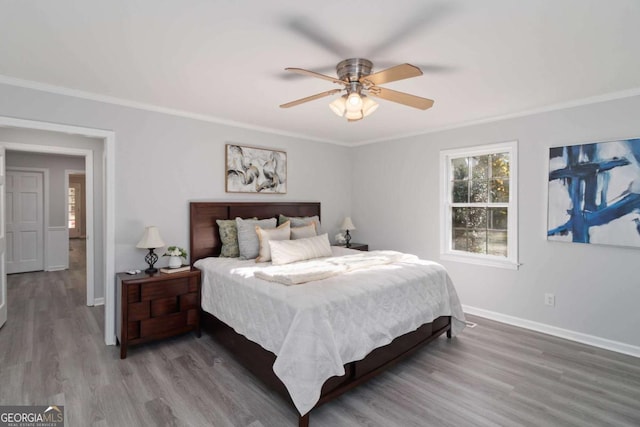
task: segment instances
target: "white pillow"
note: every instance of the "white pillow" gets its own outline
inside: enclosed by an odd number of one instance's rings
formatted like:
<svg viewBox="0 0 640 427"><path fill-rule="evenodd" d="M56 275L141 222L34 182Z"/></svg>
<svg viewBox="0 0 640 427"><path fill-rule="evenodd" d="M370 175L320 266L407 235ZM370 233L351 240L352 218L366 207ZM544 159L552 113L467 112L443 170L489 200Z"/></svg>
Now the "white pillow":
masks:
<svg viewBox="0 0 640 427"><path fill-rule="evenodd" d="M313 222L307 225L299 227L291 227L291 239L294 240L312 237L317 236L316 223Z"/></svg>
<svg viewBox="0 0 640 427"><path fill-rule="evenodd" d="M259 226L254 226L259 240L259 253L255 261L258 262L266 262L271 260L271 255L269 243L271 241L289 240L290 236L290 222L288 221L273 229L263 229Z"/></svg>
<svg viewBox="0 0 640 427"><path fill-rule="evenodd" d="M276 226L276 219L272 218L260 220L243 219L238 217L236 219L238 242L240 259L255 259L259 253L259 242L257 234L255 230L255 226L259 226L264 229L274 229Z"/></svg>
<svg viewBox="0 0 640 427"><path fill-rule="evenodd" d="M269 244L271 251L272 265L281 265L303 260L332 256L332 253L327 233L319 236L295 240L270 241Z"/></svg>

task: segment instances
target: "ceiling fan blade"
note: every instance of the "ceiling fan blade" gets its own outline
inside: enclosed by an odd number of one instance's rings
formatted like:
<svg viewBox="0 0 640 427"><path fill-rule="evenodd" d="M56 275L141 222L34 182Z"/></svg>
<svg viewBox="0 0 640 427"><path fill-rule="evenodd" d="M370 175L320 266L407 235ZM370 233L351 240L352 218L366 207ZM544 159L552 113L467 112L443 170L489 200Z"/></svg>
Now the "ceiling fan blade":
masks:
<svg viewBox="0 0 640 427"><path fill-rule="evenodd" d="M342 89L335 89L317 94L303 98L284 104L280 105L281 108L287 108L295 106L300 104L318 99L332 95L338 93L342 91Z"/></svg>
<svg viewBox="0 0 640 427"><path fill-rule="evenodd" d="M411 64L417 67L425 74L433 74L452 73L457 71L456 67L447 65L428 63L415 63ZM389 68L393 66L399 62L397 61L394 62L390 61L376 61L374 66L381 68ZM321 72L324 70L321 68L316 68L316 70ZM326 67L328 71L330 67Z"/></svg>
<svg viewBox="0 0 640 427"><path fill-rule="evenodd" d="M360 80L361 83L372 86L395 81L420 76L424 73L419 68L407 63L405 63L371 74L367 76L363 76Z"/></svg>
<svg viewBox="0 0 640 427"><path fill-rule="evenodd" d="M372 48L369 52L366 52L366 57L381 57L381 55L394 47L400 45L406 40L422 36L424 32L437 25L444 18L455 9L450 2L441 2L431 4L411 13L410 18L404 22L396 24L397 30L390 34L383 40Z"/></svg>
<svg viewBox="0 0 640 427"><path fill-rule="evenodd" d="M425 110L432 107L434 103L434 101L430 99L419 97L417 96L380 87L374 86L369 90L369 94L372 96L420 109Z"/></svg>
<svg viewBox="0 0 640 427"><path fill-rule="evenodd" d="M285 68L286 71L290 71L296 73L305 75L319 78L333 82L339 84L346 85L347 83L337 78L318 73L311 71L299 68L294 68L288 67L290 68Z"/></svg>
<svg viewBox="0 0 640 427"><path fill-rule="evenodd" d="M338 57L348 57L348 49L336 38L321 28L314 22L307 18L301 17L294 17L284 22L285 26L303 36L314 43L330 52Z"/></svg>

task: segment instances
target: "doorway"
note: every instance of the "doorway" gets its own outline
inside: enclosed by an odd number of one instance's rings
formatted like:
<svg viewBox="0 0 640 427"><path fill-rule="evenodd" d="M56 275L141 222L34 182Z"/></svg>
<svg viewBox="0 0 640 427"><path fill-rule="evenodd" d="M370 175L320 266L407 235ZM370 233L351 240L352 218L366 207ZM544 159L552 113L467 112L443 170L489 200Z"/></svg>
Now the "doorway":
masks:
<svg viewBox="0 0 640 427"><path fill-rule="evenodd" d="M98 211L101 216L101 224L97 227L89 227L88 220L94 216L87 205L87 238L90 243L95 239L90 230L100 232L100 240L86 245L87 258L87 305L104 304L104 340L107 345L115 345L115 280L115 229L115 132L100 129L0 116L0 127L12 128L23 130L52 132L58 136L71 135L79 135L98 139L103 142L102 153L98 153L100 161L95 163L103 169L100 175L102 184L97 188L102 192L102 196L96 199L102 201L102 208ZM60 144L44 145L37 142L2 143L6 148L24 151L76 155L85 156L86 165L93 165L93 151L86 148L69 148ZM0 147L0 186L4 186L4 162L3 147ZM99 301L94 298L94 278L104 291L104 297ZM89 173L90 168L86 166L86 189L93 188L93 174ZM0 224L4 225L5 209L0 209ZM94 259L94 248L101 254ZM4 254L0 253L0 260L4 261ZM96 265L96 273L90 274L94 270L94 261ZM2 278L6 277L2 270ZM5 265L0 265L1 271Z"/></svg>

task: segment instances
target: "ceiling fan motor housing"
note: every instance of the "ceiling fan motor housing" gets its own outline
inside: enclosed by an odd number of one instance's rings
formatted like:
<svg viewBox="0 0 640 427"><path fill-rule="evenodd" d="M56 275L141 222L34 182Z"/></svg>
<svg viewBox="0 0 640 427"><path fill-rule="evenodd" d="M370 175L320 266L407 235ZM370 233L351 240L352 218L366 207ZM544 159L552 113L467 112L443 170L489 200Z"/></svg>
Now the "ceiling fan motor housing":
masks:
<svg viewBox="0 0 640 427"><path fill-rule="evenodd" d="M344 60L337 64L336 69L339 79L348 82L358 82L361 77L369 75L373 66L372 62L366 59L360 58L353 58Z"/></svg>

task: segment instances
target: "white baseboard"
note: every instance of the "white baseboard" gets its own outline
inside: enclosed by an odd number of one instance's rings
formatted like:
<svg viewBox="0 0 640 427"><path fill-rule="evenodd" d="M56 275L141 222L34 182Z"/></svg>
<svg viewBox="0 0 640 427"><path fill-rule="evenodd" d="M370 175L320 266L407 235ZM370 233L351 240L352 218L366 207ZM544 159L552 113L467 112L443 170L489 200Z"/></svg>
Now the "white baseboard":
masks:
<svg viewBox="0 0 640 427"><path fill-rule="evenodd" d="M104 297L100 297L102 298L94 298L94 306L104 305L105 304L105 300Z"/></svg>
<svg viewBox="0 0 640 427"><path fill-rule="evenodd" d="M49 272L66 270L67 268L66 266L62 265L58 266L48 266L45 271Z"/></svg>
<svg viewBox="0 0 640 427"><path fill-rule="evenodd" d="M479 308L463 305L463 312L507 324L520 327L554 336L585 344L604 349L636 357L640 358L640 347L627 344L591 335L573 331L529 320L503 314Z"/></svg>

